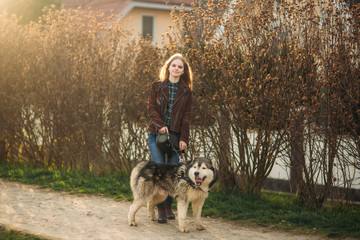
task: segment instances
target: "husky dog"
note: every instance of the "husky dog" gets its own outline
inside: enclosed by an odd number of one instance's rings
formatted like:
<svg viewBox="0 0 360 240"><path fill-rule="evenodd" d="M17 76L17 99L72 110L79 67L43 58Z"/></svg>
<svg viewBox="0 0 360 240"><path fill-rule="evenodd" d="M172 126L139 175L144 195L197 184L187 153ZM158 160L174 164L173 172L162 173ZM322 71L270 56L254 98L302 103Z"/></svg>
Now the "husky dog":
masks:
<svg viewBox="0 0 360 240"><path fill-rule="evenodd" d="M130 207L128 218L129 226L137 226L135 219L135 215L140 207L147 205L149 216L152 221L157 221L154 208L157 204L165 200L168 195L177 199L177 209L179 228L180 232L189 232L189 230L185 225L186 216L189 203L192 202L193 215L195 222L195 226L197 230L203 230L207 228L201 223L201 213L204 202L208 195L210 189L217 179L217 174L211 160L206 158L200 157L188 163L170 164L160 164L149 161L143 161L137 164L135 168L131 171L130 183L134 198L133 204Z"/></svg>

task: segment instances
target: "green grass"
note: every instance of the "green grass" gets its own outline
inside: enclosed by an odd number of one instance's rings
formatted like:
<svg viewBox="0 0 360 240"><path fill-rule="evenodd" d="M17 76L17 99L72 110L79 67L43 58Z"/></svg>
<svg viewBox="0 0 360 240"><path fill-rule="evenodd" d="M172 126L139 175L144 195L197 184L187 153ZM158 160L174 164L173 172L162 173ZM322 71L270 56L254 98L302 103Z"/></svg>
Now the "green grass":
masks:
<svg viewBox="0 0 360 240"><path fill-rule="evenodd" d="M330 237L342 238L347 237L360 238L360 206L352 206L348 207L338 204L337 206L327 207L321 210L309 209L305 207L298 205L294 195L270 192L263 193L261 197L238 192L234 192L227 194L216 192L212 192L206 201L203 210L203 214L207 216L219 216L225 219L239 221L245 223L255 223L262 226L279 229L288 230L300 230L313 233L323 233Z"/></svg>
<svg viewBox="0 0 360 240"><path fill-rule="evenodd" d="M5 164L0 164L0 177L29 184L38 184L45 188L51 188L58 191L65 191L73 193L78 193L97 194L105 196L113 197L117 199L132 200L132 195L129 183L129 176L119 173L104 176L100 176L90 173L82 173L73 171L59 170L50 170L42 168L36 168L28 166Z"/></svg>
<svg viewBox="0 0 360 240"><path fill-rule="evenodd" d="M264 192L261 197L237 192L225 193L214 191L209 194L203 209L203 215L208 216L221 217L225 219L236 221L243 224L255 224L273 229L281 229L287 231L297 231L318 234L324 234L329 237L338 238L352 237L360 239L360 205L345 206L339 203L335 204L330 204L323 209L309 209L299 205L295 197L289 194L268 192ZM36 184L56 190L77 193L99 194L125 200L132 200L132 195L129 184L129 176L119 173L104 176L100 176L90 173L80 173L72 171L62 171L7 164L0 164L0 177L29 184Z"/></svg>
<svg viewBox="0 0 360 240"><path fill-rule="evenodd" d="M24 233L17 231L7 229L2 226L0 226L0 239L3 240L45 240L45 238L41 238L36 236Z"/></svg>

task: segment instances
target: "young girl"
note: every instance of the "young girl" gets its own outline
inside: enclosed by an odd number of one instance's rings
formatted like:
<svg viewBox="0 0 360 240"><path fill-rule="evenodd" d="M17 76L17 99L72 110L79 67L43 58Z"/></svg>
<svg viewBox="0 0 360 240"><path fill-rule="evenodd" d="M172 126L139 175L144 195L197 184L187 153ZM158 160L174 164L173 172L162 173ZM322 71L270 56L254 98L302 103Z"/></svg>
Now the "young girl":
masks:
<svg viewBox="0 0 360 240"><path fill-rule="evenodd" d="M148 128L149 134L149 145L151 156L153 161L159 163L165 163L165 153L158 148L156 144L156 133L164 133L168 131L173 133L179 136L179 153L187 148L189 138L190 118L192 102L192 71L186 59L180 54L175 54L168 59L161 69L160 74L160 81L153 83L150 89L150 93L148 101L148 114L150 118L150 123ZM173 200L169 195L168 198L163 202L157 205L158 209L158 223L166 223L168 219L176 219L171 209L171 205ZM167 163L178 163L179 159L178 154L173 154L167 158ZM160 117L161 97L161 93L163 96L163 115Z"/></svg>

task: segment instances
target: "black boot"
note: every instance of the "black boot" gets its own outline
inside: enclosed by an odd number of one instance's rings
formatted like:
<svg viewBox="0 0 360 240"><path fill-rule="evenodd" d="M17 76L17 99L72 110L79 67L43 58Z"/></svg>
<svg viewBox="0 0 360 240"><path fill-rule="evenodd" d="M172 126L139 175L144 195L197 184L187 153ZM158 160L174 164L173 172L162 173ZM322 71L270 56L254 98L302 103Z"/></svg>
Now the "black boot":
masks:
<svg viewBox="0 0 360 240"><path fill-rule="evenodd" d="M176 219L175 218L175 216L173 212L172 211L171 206L172 202L166 202L165 206L167 219L172 220Z"/></svg>
<svg viewBox="0 0 360 240"><path fill-rule="evenodd" d="M166 212L164 204L163 206L157 206L158 210L158 223L167 223L167 219Z"/></svg>

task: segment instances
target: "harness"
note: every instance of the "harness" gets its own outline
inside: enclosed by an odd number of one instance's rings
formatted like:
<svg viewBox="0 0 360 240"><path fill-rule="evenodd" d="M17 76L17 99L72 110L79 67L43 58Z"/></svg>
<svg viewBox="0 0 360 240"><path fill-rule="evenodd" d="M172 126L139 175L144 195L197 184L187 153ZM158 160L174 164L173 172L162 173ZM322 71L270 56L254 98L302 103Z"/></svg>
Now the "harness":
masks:
<svg viewBox="0 0 360 240"><path fill-rule="evenodd" d="M199 187L192 181L191 180L188 176L185 176L185 173L182 172L181 175L177 175L176 178L179 180L185 180L192 188L196 190L200 190L204 192L205 192L204 190ZM211 190L207 191L210 192L210 191Z"/></svg>

